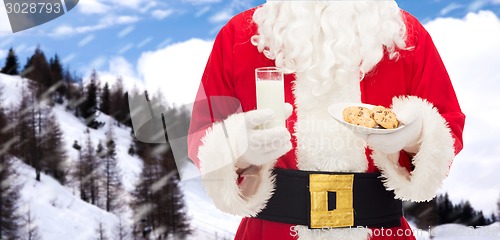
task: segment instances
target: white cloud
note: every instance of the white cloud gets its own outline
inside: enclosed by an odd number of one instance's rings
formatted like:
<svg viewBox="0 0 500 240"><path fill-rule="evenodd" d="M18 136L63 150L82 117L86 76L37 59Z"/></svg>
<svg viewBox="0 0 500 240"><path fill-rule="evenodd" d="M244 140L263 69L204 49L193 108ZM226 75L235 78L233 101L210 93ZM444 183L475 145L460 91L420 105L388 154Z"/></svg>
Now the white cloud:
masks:
<svg viewBox="0 0 500 240"><path fill-rule="evenodd" d="M81 13L86 14L106 14L113 10L125 8L126 9L130 9L138 11L142 13L146 12L153 7L160 5L162 4L156 1L146 0L80 0L78 5Z"/></svg>
<svg viewBox="0 0 500 240"><path fill-rule="evenodd" d="M130 8L134 9L138 9L143 7L146 6L148 1L144 0L110 0L110 2L116 5Z"/></svg>
<svg viewBox="0 0 500 240"><path fill-rule="evenodd" d="M81 13L89 15L92 14L103 14L109 12L111 8L108 4L106 4L99 0L80 0L78 3L77 8Z"/></svg>
<svg viewBox="0 0 500 240"><path fill-rule="evenodd" d="M222 1L220 0L183 0L183 2L185 2L195 5L209 4L218 3Z"/></svg>
<svg viewBox="0 0 500 240"><path fill-rule="evenodd" d="M6 48L11 46L14 41L14 38L12 34L11 36L2 38L0 40L1 40L0 43L0 48Z"/></svg>
<svg viewBox="0 0 500 240"><path fill-rule="evenodd" d="M137 48L141 48L143 47L152 41L153 39L152 37L148 37L146 38L137 44Z"/></svg>
<svg viewBox="0 0 500 240"><path fill-rule="evenodd" d="M166 39L157 45L156 48L159 49L165 48L167 46L173 41L172 38L168 38Z"/></svg>
<svg viewBox="0 0 500 240"><path fill-rule="evenodd" d="M121 78L123 82L124 88L128 90L131 90L135 88L139 89L143 89L142 82L137 76L135 72L134 73L134 68L132 64L128 62L125 58L121 57L115 57L110 59L108 65L108 71L102 71L98 72L99 77L103 85L107 82L109 86L113 86L116 82L118 78Z"/></svg>
<svg viewBox="0 0 500 240"><path fill-rule="evenodd" d="M5 59L8 53L8 50L0 49L0 58L4 59L4 57ZM0 64L0 69L2 67Z"/></svg>
<svg viewBox="0 0 500 240"><path fill-rule="evenodd" d="M57 27L56 28L51 34L52 35L58 37L64 36L71 35L77 32L74 28L68 25L61 25Z"/></svg>
<svg viewBox="0 0 500 240"><path fill-rule="evenodd" d="M432 37L441 55L451 77L463 111L467 116L464 134L464 150L456 157L449 176L445 183L443 190L449 192L451 197L456 201L463 199L469 199L474 207L481 209L490 215L493 210L500 190L500 176L497 172L500 167L498 156L500 152L500 127L496 119L500 118L500 113L496 112L500 98L498 92L500 88L500 74L498 70L500 63L500 18L490 11L482 11L478 13L469 13L464 19L443 18L432 21L425 25Z"/></svg>
<svg viewBox="0 0 500 240"><path fill-rule="evenodd" d="M128 24L137 22L140 19L136 16L119 16L115 18L113 17L108 18L105 22L106 22L110 25L115 24ZM107 24L106 26L108 26Z"/></svg>
<svg viewBox="0 0 500 240"><path fill-rule="evenodd" d="M460 4L454 2L452 3L451 3L444 8L440 11L440 15L446 15L451 12L458 9L462 8L463 6L464 5Z"/></svg>
<svg viewBox="0 0 500 240"><path fill-rule="evenodd" d="M112 15L100 19L98 23L94 25L91 25L75 27L68 25L60 25L49 34L54 37L65 37L70 35L87 33L95 31L100 30L118 25L129 24L134 23L140 20L140 18L136 16L112 16Z"/></svg>
<svg viewBox="0 0 500 240"><path fill-rule="evenodd" d="M162 10L159 9L152 11L152 13L151 13L154 18L158 20L162 20L174 13L174 10L172 9L168 9Z"/></svg>
<svg viewBox="0 0 500 240"><path fill-rule="evenodd" d="M210 6L204 6L206 7L202 8L195 13L195 16L198 17L199 17L203 15L208 12L211 8Z"/></svg>
<svg viewBox="0 0 500 240"><path fill-rule="evenodd" d="M142 13L148 12L150 9L159 5L159 3L154 1L151 1L147 2L142 8L141 7L139 11Z"/></svg>
<svg viewBox="0 0 500 240"><path fill-rule="evenodd" d="M103 56L99 56L90 62L89 67L91 67L93 69L98 69L102 67L106 64L107 58L108 57Z"/></svg>
<svg viewBox="0 0 500 240"><path fill-rule="evenodd" d="M93 41L95 39L95 35L91 34L92 35L89 35L78 42L78 46L81 47L82 47Z"/></svg>
<svg viewBox="0 0 500 240"><path fill-rule="evenodd" d="M471 12L477 11L479 10L490 2L490 0L476 0L471 3L470 3L468 7L468 11Z"/></svg>
<svg viewBox="0 0 500 240"><path fill-rule="evenodd" d="M64 65L66 65L74 59L75 59L77 55L74 53L70 53L72 54L69 54L63 57L61 61Z"/></svg>
<svg viewBox="0 0 500 240"><path fill-rule="evenodd" d="M223 10L215 14L209 18L209 21L212 23L219 23L228 21L234 14L231 11L227 10Z"/></svg>
<svg viewBox="0 0 500 240"><path fill-rule="evenodd" d="M118 54L122 55L123 54L127 52L128 51L133 48L133 44L132 43L128 43L128 44L119 49Z"/></svg>
<svg viewBox="0 0 500 240"><path fill-rule="evenodd" d="M118 37L121 38L125 37L127 35L132 32L135 28L134 26L129 26L127 27L118 33Z"/></svg>
<svg viewBox="0 0 500 240"><path fill-rule="evenodd" d="M190 103L194 101L197 89L213 44L213 42L196 39L192 39L185 42L170 45L165 48L152 52L146 52L142 54L138 62L138 72L141 79L143 79L146 88L152 91L161 91L164 95L169 103L174 103L178 105Z"/></svg>
<svg viewBox="0 0 500 240"><path fill-rule="evenodd" d="M237 12L242 9L246 9L250 7L251 5L250 1L231 0L229 3L215 14L211 16L208 20L210 21L208 22L219 24L224 23L234 16L235 12Z"/></svg>
<svg viewBox="0 0 500 240"><path fill-rule="evenodd" d="M99 57L90 63L91 68L86 69L85 79L87 79L93 67L99 69L107 63L108 65L108 70L98 72L101 83L107 82L112 86L118 77L121 77L126 88L130 90L133 89L146 89L154 95L159 92L163 95L168 103L178 105L188 104L194 101L200 80L212 47L213 42L195 39L184 42L170 45L156 51L144 52L139 59L137 65L137 69L134 69L133 65L122 57L116 57L109 59L103 57Z"/></svg>

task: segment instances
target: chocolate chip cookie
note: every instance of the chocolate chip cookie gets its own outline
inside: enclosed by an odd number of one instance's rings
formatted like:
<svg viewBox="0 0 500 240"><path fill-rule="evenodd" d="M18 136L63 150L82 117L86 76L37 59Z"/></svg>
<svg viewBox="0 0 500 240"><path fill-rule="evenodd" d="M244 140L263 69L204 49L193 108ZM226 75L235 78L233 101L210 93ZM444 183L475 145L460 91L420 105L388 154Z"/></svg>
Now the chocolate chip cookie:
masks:
<svg viewBox="0 0 500 240"><path fill-rule="evenodd" d="M377 106L372 109L373 114L373 118L377 124L386 129L393 129L398 127L399 126L399 122L397 119L396 115L389 109L382 106Z"/></svg>
<svg viewBox="0 0 500 240"><path fill-rule="evenodd" d="M343 117L346 122L360 126L371 128L375 127L377 124L373 118L373 112L369 109L364 107L354 106L352 107L348 107L343 110Z"/></svg>

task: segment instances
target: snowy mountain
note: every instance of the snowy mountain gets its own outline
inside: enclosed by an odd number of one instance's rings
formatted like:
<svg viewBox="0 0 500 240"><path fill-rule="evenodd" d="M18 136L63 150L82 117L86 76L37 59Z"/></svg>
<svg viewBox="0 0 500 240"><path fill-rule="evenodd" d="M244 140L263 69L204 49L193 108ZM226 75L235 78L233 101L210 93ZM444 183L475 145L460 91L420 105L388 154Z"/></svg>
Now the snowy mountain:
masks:
<svg viewBox="0 0 500 240"><path fill-rule="evenodd" d="M67 240L69 235L74 240L84 240L96 238L100 222L108 235L113 237L120 217L107 212L80 199L77 186L70 184L63 186L51 177L42 173L41 182L35 181L35 170L18 159L15 159L14 167L17 174L16 179L17 183L22 185L21 191L21 209L23 217L30 211L33 221L43 239L54 240ZM216 209L206 194L199 178L194 178L180 183L191 221L191 226L194 231L189 239L229 239L233 237L238 225L240 218L225 214ZM100 113L97 120L106 124L97 130L90 129L90 137L95 147L99 140L105 139L105 134L111 124L116 139L118 166L122 174L122 183L127 193L123 197L123 201L130 201L130 195L138 181L142 168L142 161L136 156L129 155L128 150L133 140L130 134L131 129L127 127L118 125L114 119L104 114ZM76 141L83 143L86 137L84 132L87 128L81 119L77 118L62 105L56 105L50 110L56 117L63 133L65 148L68 158L66 164L73 167L78 157L78 151L71 146ZM27 79L0 74L0 86L3 90L3 97L2 102L7 109L16 108L21 98L21 89L27 86ZM131 220L125 220L125 224L130 232ZM125 218L130 219L130 208L124 214ZM187 171L198 171L193 167Z"/></svg>

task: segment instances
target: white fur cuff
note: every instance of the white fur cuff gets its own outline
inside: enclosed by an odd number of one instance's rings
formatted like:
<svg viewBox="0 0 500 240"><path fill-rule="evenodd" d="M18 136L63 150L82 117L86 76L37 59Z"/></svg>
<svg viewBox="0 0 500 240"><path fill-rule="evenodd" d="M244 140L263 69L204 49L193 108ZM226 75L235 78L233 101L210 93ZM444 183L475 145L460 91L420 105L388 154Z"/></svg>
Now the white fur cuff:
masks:
<svg viewBox="0 0 500 240"><path fill-rule="evenodd" d="M203 183L208 194L220 210L228 213L244 217L252 217L257 215L266 205L274 190L274 186L275 179L272 170L274 166L274 162L261 166L259 171L253 175L257 177L251 180L257 182L256 190L254 194L250 196L243 196L244 189L240 189L236 165L236 158L241 155L236 152L238 148L236 139L246 137L246 131L244 113L240 113L231 116L223 122L216 123L207 131L205 136L202 140L203 144L199 147L198 156L200 160L200 168ZM224 133L227 132L227 137Z"/></svg>
<svg viewBox="0 0 500 240"><path fill-rule="evenodd" d="M445 120L438 112L431 103L416 97L393 98L393 109L412 108L420 112L422 119L422 132L420 146L412 161L415 169L410 173L398 164L399 153L389 155L380 152L374 151L372 155L375 164L381 171L384 178L384 184L388 190L394 190L397 199L419 202L422 201L428 201L434 198L437 191L441 186L448 173L449 167L454 157L454 141L450 131Z"/></svg>

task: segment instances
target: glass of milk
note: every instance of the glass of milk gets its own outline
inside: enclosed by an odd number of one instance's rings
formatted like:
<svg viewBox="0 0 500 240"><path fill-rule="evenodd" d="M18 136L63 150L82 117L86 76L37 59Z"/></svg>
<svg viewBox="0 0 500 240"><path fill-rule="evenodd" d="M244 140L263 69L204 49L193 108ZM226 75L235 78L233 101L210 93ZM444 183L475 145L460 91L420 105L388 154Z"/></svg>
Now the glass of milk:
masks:
<svg viewBox="0 0 500 240"><path fill-rule="evenodd" d="M284 91L284 75L283 71L279 68L275 67L264 67L262 68L258 68L255 70L256 84L256 89L257 109L270 109L274 111L274 116L273 120L262 127L266 128L270 128L278 126L285 126Z"/></svg>

